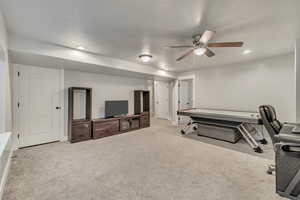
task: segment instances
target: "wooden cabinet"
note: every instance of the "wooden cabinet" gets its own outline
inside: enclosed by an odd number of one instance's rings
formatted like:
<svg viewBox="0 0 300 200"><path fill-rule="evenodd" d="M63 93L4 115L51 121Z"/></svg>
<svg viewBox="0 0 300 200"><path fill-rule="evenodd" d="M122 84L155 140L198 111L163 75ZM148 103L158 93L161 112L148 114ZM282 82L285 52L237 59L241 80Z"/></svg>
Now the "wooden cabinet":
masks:
<svg viewBox="0 0 300 200"><path fill-rule="evenodd" d="M134 93L134 114L141 114L145 112L151 113L150 112L150 92L147 90L135 90Z"/></svg>
<svg viewBox="0 0 300 200"><path fill-rule="evenodd" d="M92 138L95 139L101 138L118 134L120 133L120 125L118 117L117 119L103 119L93 120L93 131Z"/></svg>
<svg viewBox="0 0 300 200"><path fill-rule="evenodd" d="M150 92L146 90L138 90L134 91L134 115L131 115L117 118L103 119L96 119L91 121L92 105L92 88L85 88L73 87L69 89L69 114L68 127L69 141L73 143L73 142L77 142L87 140L92 138L95 139L101 138L127 132L130 131L148 127L150 126ZM76 108L79 104L75 102L78 98L79 99L83 97L85 98L84 103L85 112L81 113L81 109ZM80 96L74 98L74 94L80 92ZM76 115L75 111L78 111L79 109L80 113Z"/></svg>
<svg viewBox="0 0 300 200"><path fill-rule="evenodd" d="M92 90L91 88L87 88L71 87L70 89L69 87L68 106L69 106L68 111L68 136L70 143L84 141L90 139L91 139L92 132L91 121L92 99ZM78 114L78 113L75 111L82 110L77 108L82 102L78 103L77 100L81 98L84 98L84 112Z"/></svg>
<svg viewBox="0 0 300 200"><path fill-rule="evenodd" d="M121 132L125 132L130 130L130 121L126 119L120 119L120 130Z"/></svg>
<svg viewBox="0 0 300 200"><path fill-rule="evenodd" d="M131 122L131 129L139 129L140 127L140 118L136 118L138 119L132 119Z"/></svg>
<svg viewBox="0 0 300 200"><path fill-rule="evenodd" d="M140 128L142 128L141 123L141 115L129 115L131 116L126 116L117 118L103 119L104 118L98 119L96 119L92 121L93 127L92 139L96 139L114 135L127 132L129 131L136 130ZM149 121L147 117L149 115L145 115L144 119L145 118L147 122L143 127L148 127L149 125Z"/></svg>
<svg viewBox="0 0 300 200"><path fill-rule="evenodd" d="M149 112L145 112L141 114L140 121L140 127L142 128L149 127L150 125L150 116Z"/></svg>
<svg viewBox="0 0 300 200"><path fill-rule="evenodd" d="M135 90L134 93L134 113L140 115L140 128L150 127L150 92L146 90Z"/></svg>
<svg viewBox="0 0 300 200"><path fill-rule="evenodd" d="M83 141L91 139L91 132L92 134L91 127L91 122L89 121L81 121L77 122L73 122L72 125L72 137L70 139L71 142L76 142Z"/></svg>
<svg viewBox="0 0 300 200"><path fill-rule="evenodd" d="M137 129L141 128L140 127L140 115L130 115L132 116L128 116L120 118L120 130L121 132L125 132Z"/></svg>

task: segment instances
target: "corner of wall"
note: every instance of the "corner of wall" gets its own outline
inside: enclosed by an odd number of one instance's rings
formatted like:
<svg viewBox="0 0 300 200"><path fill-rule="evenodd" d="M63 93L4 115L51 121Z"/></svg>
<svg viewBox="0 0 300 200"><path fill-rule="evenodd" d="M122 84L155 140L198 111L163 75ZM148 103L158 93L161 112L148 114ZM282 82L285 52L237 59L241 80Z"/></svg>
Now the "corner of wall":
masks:
<svg viewBox="0 0 300 200"><path fill-rule="evenodd" d="M1 98L0 103L0 113L2 113L0 116L0 132L2 132L11 131L12 127L12 117L11 90L10 69L8 59L7 35L7 32L5 24L4 19L1 12L0 13L0 44L2 49L3 47L4 55L1 62L2 62L1 78L0 79L2 87L0 89L0 94Z"/></svg>
<svg viewBox="0 0 300 200"><path fill-rule="evenodd" d="M295 48L294 52L295 56L294 66L295 80L295 88L296 92L295 99L295 103L296 113L295 120L298 124L300 121L300 103L297 102L300 102L300 38L298 38L295 42Z"/></svg>

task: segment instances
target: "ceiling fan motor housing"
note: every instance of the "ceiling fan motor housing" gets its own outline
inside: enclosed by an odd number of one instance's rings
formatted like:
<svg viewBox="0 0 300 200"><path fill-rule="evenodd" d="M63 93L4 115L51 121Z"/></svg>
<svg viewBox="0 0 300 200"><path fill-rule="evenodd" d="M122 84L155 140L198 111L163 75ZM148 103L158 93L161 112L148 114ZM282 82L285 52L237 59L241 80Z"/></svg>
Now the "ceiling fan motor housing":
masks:
<svg viewBox="0 0 300 200"><path fill-rule="evenodd" d="M194 47L195 46L199 46L203 45L200 41L200 39L202 35L200 34L198 34L192 37L194 38L193 42Z"/></svg>

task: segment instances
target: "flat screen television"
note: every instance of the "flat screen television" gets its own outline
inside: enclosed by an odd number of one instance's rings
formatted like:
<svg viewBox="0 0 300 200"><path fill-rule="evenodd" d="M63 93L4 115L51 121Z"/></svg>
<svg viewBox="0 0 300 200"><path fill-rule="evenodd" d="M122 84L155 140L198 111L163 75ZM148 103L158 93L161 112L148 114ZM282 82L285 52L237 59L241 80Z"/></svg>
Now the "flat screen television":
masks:
<svg viewBox="0 0 300 200"><path fill-rule="evenodd" d="M116 101L105 101L105 118L108 118L123 115L127 115L128 113L128 101L124 100L118 100Z"/></svg>

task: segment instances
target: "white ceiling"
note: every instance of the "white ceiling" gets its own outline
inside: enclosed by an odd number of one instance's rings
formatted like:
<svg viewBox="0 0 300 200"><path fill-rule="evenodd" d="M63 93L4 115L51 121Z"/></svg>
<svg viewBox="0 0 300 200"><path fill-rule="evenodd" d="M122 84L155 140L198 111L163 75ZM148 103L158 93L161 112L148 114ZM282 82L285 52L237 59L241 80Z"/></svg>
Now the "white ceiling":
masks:
<svg viewBox="0 0 300 200"><path fill-rule="evenodd" d="M76 71L106 74L116 76L142 78L142 79L155 80L169 81L173 79L173 77L159 76L155 75L151 75L148 73L140 73L131 71L127 71L93 64L80 62L69 59L67 60L65 59L48 56L32 54L31 53L27 54L22 52L13 52L9 51L11 61L12 60L21 61L22 64L31 66L34 65L41 67L50 68L54 68L61 69L62 65L65 70Z"/></svg>
<svg viewBox="0 0 300 200"><path fill-rule="evenodd" d="M88 0L28 0L24 1L16 0L0 0L0 7L3 13L10 33L55 44L72 47L81 45L92 52L139 63L138 55L142 53L151 53L154 57L153 62L148 65L156 67L163 63L175 71L185 71L210 66L223 65L282 54L293 51L295 38L300 38L300 0L294 0L183 0ZM189 57L180 62L174 60L183 53L185 49L168 49L163 47L167 45L173 45L190 44L192 35L199 33L207 29L218 31L213 41L245 41L244 48L211 48L217 55L211 58L194 56ZM254 52L246 55L241 54L245 48Z"/></svg>

